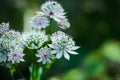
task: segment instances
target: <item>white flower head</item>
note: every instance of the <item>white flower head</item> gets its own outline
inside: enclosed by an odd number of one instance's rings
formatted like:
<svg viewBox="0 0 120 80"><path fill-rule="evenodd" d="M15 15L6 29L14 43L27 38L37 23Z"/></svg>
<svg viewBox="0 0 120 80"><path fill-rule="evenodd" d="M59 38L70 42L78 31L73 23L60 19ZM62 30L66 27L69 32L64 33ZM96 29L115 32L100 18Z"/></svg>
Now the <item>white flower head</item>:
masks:
<svg viewBox="0 0 120 80"><path fill-rule="evenodd" d="M20 42L20 37L21 37L20 33L12 30L11 30L7 32L2 35L0 39L0 62L6 62L8 54L10 54L10 52L14 50L16 47L16 49L21 45Z"/></svg>
<svg viewBox="0 0 120 80"><path fill-rule="evenodd" d="M0 24L0 35L4 34L4 33L9 31L9 23L4 23L4 22Z"/></svg>
<svg viewBox="0 0 120 80"><path fill-rule="evenodd" d="M42 5L41 8L42 12L47 16L54 19L56 21L60 21L61 18L65 18L65 14L66 14L64 11L64 10L60 4L59 4L55 1L48 1Z"/></svg>
<svg viewBox="0 0 120 80"><path fill-rule="evenodd" d="M58 26L63 29L66 29L70 27L70 22L69 24L68 19L64 18L62 19L60 19L62 20L58 22Z"/></svg>
<svg viewBox="0 0 120 80"><path fill-rule="evenodd" d="M17 49L14 50L9 53L11 54L8 54L8 61L11 61L13 63L11 64L17 63L24 62L23 55L24 57L23 50L17 48Z"/></svg>
<svg viewBox="0 0 120 80"><path fill-rule="evenodd" d="M56 58L58 58L58 59L62 57L64 54L64 56L68 61L70 59L70 55L68 54L79 54L73 50L75 50L79 48L78 46L75 46L75 43L72 39L72 38L67 35L63 32L61 31L57 31L59 32L55 32L51 37L51 39L52 43L48 45L50 46L49 47L53 49L51 53L54 54L56 54Z"/></svg>
<svg viewBox="0 0 120 80"><path fill-rule="evenodd" d="M43 45L47 40L48 42L48 35L45 34L45 31L37 30L30 30L32 31L23 33L22 38L23 38L22 42L23 40L24 45L30 49L37 49Z"/></svg>
<svg viewBox="0 0 120 80"><path fill-rule="evenodd" d="M21 34L19 32L12 30L9 31L2 35L4 36L0 37L3 39L3 43L4 47L14 48L20 44L20 42Z"/></svg>
<svg viewBox="0 0 120 80"><path fill-rule="evenodd" d="M49 26L49 19L42 14L43 13L38 13L36 16L32 17L31 21L29 22L31 23L33 27L38 28L47 28L45 27Z"/></svg>
<svg viewBox="0 0 120 80"><path fill-rule="evenodd" d="M39 58L37 62L42 62L43 64L47 63L51 63L51 58L52 60L53 56L51 53L51 48L45 47L41 48L39 51L38 49L38 54L37 52L36 57L38 57Z"/></svg>

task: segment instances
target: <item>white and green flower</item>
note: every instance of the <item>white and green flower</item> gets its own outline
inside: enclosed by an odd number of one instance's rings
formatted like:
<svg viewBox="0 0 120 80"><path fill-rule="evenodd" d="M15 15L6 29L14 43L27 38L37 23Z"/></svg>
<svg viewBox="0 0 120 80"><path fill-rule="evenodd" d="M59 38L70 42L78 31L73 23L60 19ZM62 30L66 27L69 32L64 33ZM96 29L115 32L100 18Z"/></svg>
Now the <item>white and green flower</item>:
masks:
<svg viewBox="0 0 120 80"><path fill-rule="evenodd" d="M32 30L29 32L24 32L22 35L23 40L22 40L25 46L29 48L30 49L37 49L41 47L47 40L48 42L48 34L47 36L45 31L37 30Z"/></svg>
<svg viewBox="0 0 120 80"><path fill-rule="evenodd" d="M51 39L52 43L48 45L50 46L49 47L53 49L51 53L54 54L56 54L56 58L58 58L58 59L62 57L64 54L65 59L69 60L70 59L70 55L68 54L72 54L77 55L78 53L74 51L80 47L76 46L75 47L75 43L72 39L72 38L67 35L63 32L61 31L57 31L59 32L55 32L51 37Z"/></svg>

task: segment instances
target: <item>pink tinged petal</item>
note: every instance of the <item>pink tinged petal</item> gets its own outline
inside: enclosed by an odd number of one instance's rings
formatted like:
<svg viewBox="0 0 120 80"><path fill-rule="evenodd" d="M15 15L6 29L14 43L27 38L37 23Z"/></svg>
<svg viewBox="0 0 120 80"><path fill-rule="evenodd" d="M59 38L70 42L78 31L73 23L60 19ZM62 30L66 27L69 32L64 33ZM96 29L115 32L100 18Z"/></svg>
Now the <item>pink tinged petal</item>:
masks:
<svg viewBox="0 0 120 80"><path fill-rule="evenodd" d="M59 59L62 57L62 51L56 54L56 58Z"/></svg>
<svg viewBox="0 0 120 80"><path fill-rule="evenodd" d="M65 59L70 60L70 55L65 51L64 50L64 55Z"/></svg>
<svg viewBox="0 0 120 80"><path fill-rule="evenodd" d="M77 55L80 54L74 51L67 50L67 52L71 54Z"/></svg>
<svg viewBox="0 0 120 80"><path fill-rule="evenodd" d="M55 54L59 52L59 50L53 50L52 49L51 54Z"/></svg>

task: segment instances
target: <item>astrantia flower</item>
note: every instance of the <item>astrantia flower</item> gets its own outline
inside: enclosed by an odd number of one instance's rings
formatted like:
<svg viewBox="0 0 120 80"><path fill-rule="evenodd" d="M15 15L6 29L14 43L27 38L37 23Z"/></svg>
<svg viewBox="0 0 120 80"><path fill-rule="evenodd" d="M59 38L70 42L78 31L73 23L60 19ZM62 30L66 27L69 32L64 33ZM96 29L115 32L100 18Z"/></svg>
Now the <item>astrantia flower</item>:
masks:
<svg viewBox="0 0 120 80"><path fill-rule="evenodd" d="M43 42L44 44L47 40L48 42L48 35L45 34L45 31L37 30L30 30L32 31L23 33L22 38L23 36L23 41L24 45L30 49L37 49L43 45Z"/></svg>
<svg viewBox="0 0 120 80"><path fill-rule="evenodd" d="M49 1L47 2L41 6L41 9L44 14L49 17L54 19L56 21L60 21L61 18L65 18L65 14L66 14L64 11L64 10L60 4L59 4L55 1Z"/></svg>
<svg viewBox="0 0 120 80"><path fill-rule="evenodd" d="M62 20L58 22L58 26L63 29L69 28L70 26L70 22L69 24L68 19L64 18L62 19L60 19Z"/></svg>
<svg viewBox="0 0 120 80"><path fill-rule="evenodd" d="M21 36L19 32L12 30L9 31L2 35L4 36L0 37L3 39L3 46L5 47L6 46L10 48L14 48L20 44L20 42Z"/></svg>
<svg viewBox="0 0 120 80"><path fill-rule="evenodd" d="M43 47L45 48L40 48L42 49L38 50L38 54L37 52L36 57L38 57L39 58L37 62L42 62L43 64L47 63L51 63L51 58L52 60L53 56L51 53L51 49L47 47Z"/></svg>
<svg viewBox="0 0 120 80"><path fill-rule="evenodd" d="M29 22L33 24L31 25L36 28L47 28L45 27L49 26L49 21L47 17L46 17L41 13L37 14L36 16L32 17L31 21Z"/></svg>
<svg viewBox="0 0 120 80"><path fill-rule="evenodd" d="M0 62L6 62L8 54L11 54L9 53L15 49L15 48L19 48L21 44L20 41L20 37L21 39L20 33L12 30L11 30L7 32L2 35L0 39Z"/></svg>
<svg viewBox="0 0 120 80"><path fill-rule="evenodd" d="M79 48L78 46L75 46L75 43L72 39L72 38L67 35L63 32L61 31L59 31L55 33L51 36L52 44L49 44L49 48L50 47L53 49L51 53L54 54L56 54L56 58L58 58L58 59L62 57L63 54L64 56L68 61L70 58L69 54L76 54L74 55L79 54L73 50L75 50Z"/></svg>
<svg viewBox="0 0 120 80"><path fill-rule="evenodd" d="M4 23L4 22L0 24L0 35L4 34L4 33L9 31L9 23Z"/></svg>
<svg viewBox="0 0 120 80"><path fill-rule="evenodd" d="M13 63L11 64L17 63L24 62L23 55L24 57L23 51L18 49L16 50L14 50L9 53L11 54L8 54L8 61L11 61Z"/></svg>

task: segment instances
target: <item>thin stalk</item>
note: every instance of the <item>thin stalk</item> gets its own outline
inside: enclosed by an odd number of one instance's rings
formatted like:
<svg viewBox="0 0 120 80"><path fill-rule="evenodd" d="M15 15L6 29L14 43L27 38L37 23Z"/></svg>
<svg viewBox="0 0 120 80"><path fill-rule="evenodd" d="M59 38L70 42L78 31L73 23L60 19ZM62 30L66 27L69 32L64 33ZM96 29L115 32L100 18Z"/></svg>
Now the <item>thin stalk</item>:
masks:
<svg viewBox="0 0 120 80"><path fill-rule="evenodd" d="M54 64L56 60L55 58L51 64L47 64L44 68L43 73L40 80L44 80L44 78L47 73L53 64Z"/></svg>
<svg viewBox="0 0 120 80"><path fill-rule="evenodd" d="M49 69L47 68L48 69L44 69L43 72L42 76L40 80L44 80L44 78Z"/></svg>
<svg viewBox="0 0 120 80"><path fill-rule="evenodd" d="M33 55L34 53L33 60L34 58L32 69L32 80L35 80L35 50L34 48Z"/></svg>
<svg viewBox="0 0 120 80"><path fill-rule="evenodd" d="M13 65L11 65L9 69L10 69L10 73L11 77L12 80L15 80L14 76L15 70L15 66Z"/></svg>

